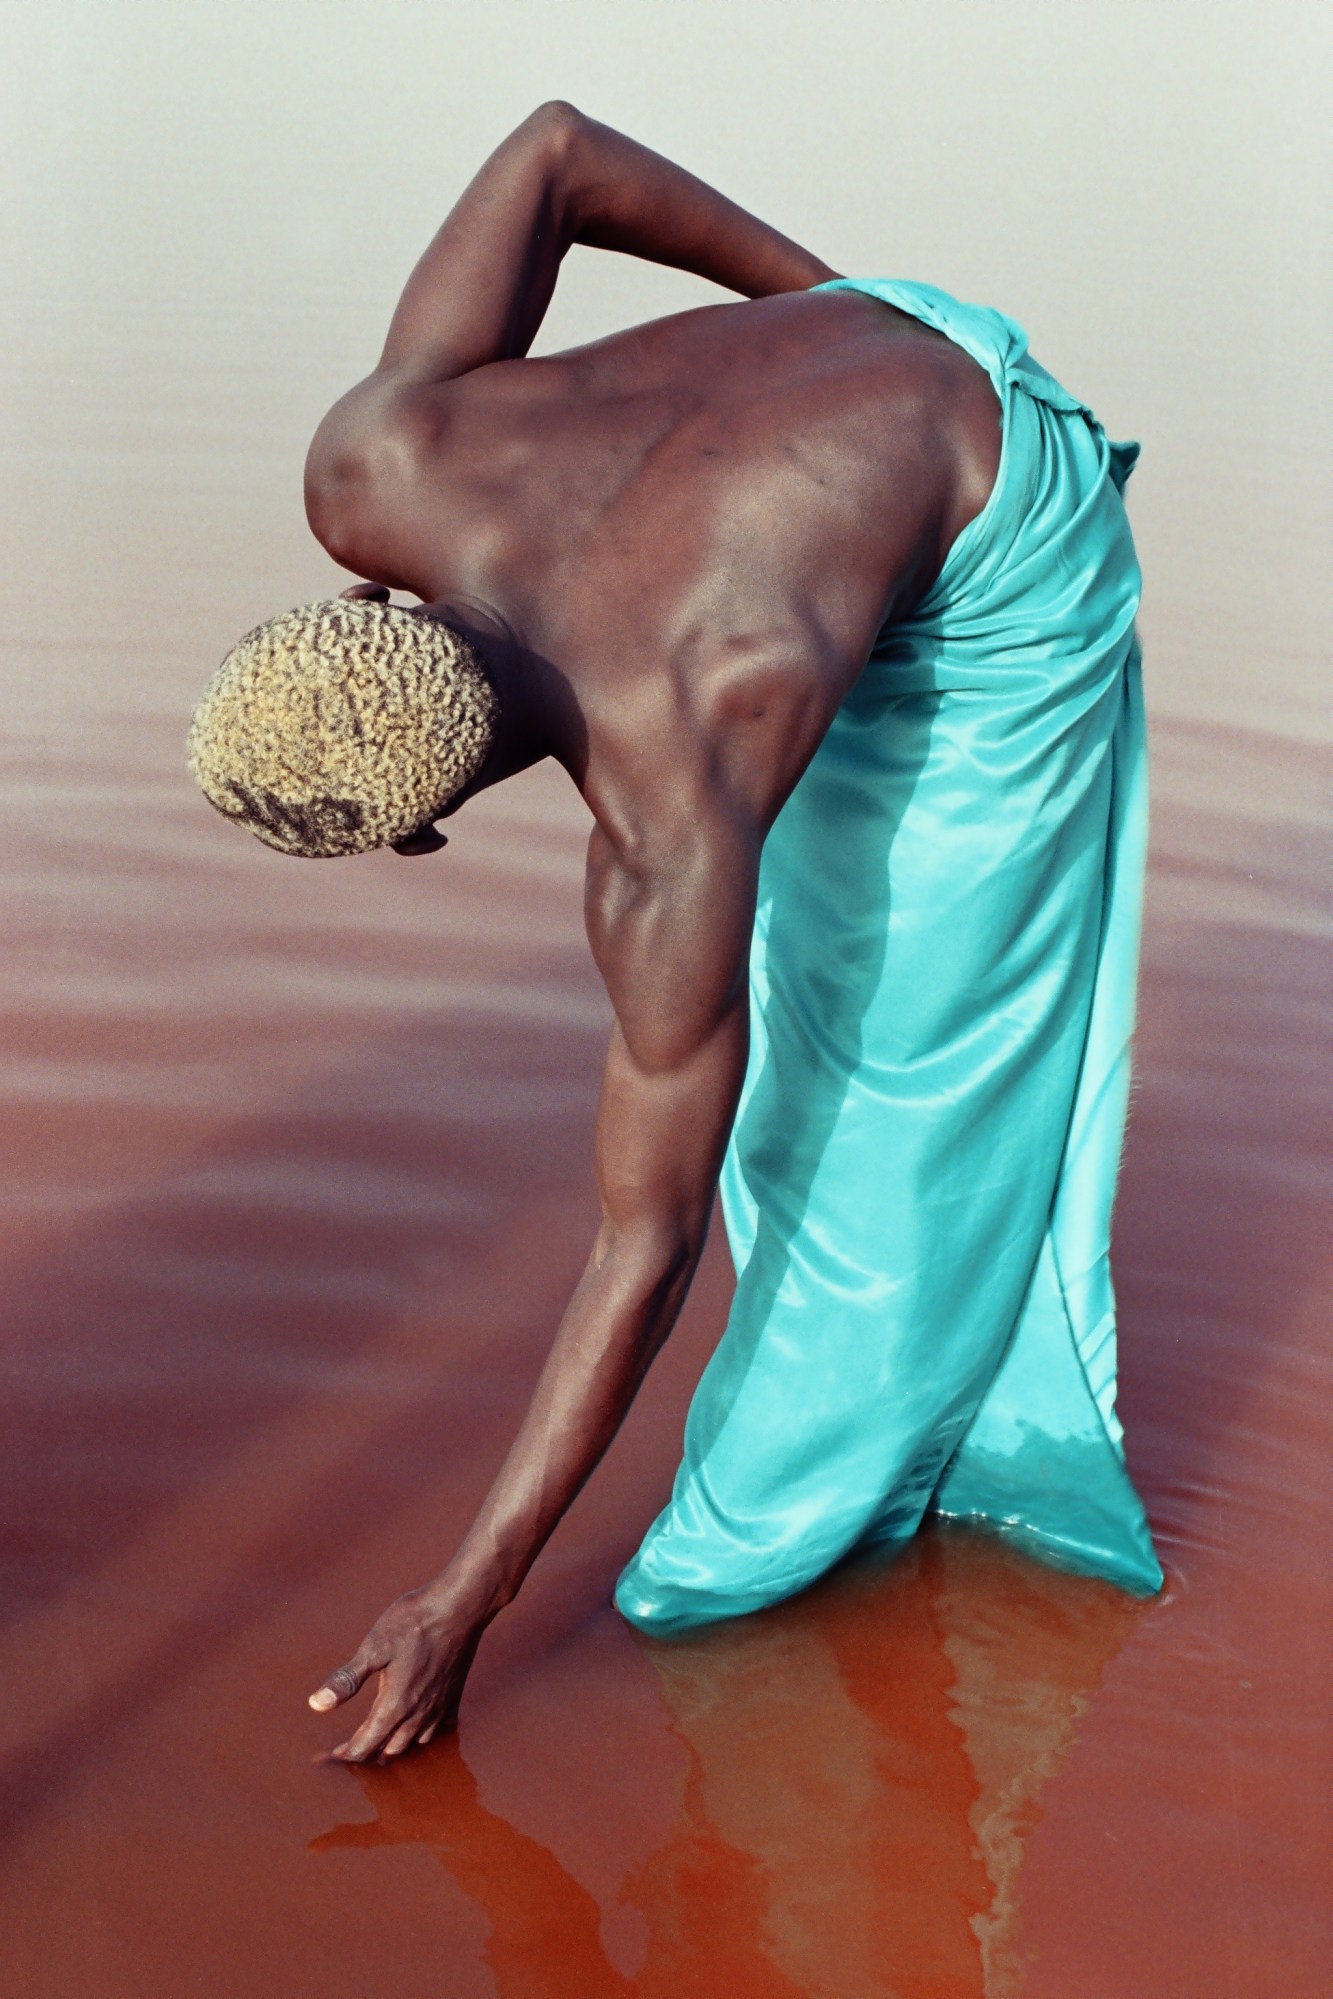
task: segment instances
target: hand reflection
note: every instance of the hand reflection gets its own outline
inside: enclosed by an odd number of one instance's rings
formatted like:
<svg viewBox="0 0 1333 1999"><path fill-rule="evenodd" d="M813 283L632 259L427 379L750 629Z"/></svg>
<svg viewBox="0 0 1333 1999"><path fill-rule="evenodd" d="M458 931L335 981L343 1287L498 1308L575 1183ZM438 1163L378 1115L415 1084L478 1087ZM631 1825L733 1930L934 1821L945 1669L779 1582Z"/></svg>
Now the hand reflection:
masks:
<svg viewBox="0 0 1333 1999"><path fill-rule="evenodd" d="M502 1999L524 1999L563 1990L584 1999L627 1999L636 1988L610 1964L601 1945L598 1903L549 1850L482 1805L474 1779L454 1739L437 1746L430 1755L405 1758L382 1770L358 1768L356 1773L379 1817L375 1821L340 1825L311 1842L311 1851L418 1844L432 1848L458 1883L485 1911L491 1927L484 1954Z"/></svg>

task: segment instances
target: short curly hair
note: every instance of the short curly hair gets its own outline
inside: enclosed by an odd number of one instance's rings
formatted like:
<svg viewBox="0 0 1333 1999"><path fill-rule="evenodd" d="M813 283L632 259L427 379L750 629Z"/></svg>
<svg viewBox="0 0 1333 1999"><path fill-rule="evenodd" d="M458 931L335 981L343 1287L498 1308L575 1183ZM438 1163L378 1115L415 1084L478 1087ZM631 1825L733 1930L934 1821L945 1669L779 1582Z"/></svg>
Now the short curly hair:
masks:
<svg viewBox="0 0 1333 1999"><path fill-rule="evenodd" d="M439 617L373 601L336 599L304 605L273 618L245 635L224 660L196 707L188 743L190 768L215 809L281 852L310 858L343 857L386 845L426 825L481 767L493 739L499 709L495 692L473 647Z"/></svg>

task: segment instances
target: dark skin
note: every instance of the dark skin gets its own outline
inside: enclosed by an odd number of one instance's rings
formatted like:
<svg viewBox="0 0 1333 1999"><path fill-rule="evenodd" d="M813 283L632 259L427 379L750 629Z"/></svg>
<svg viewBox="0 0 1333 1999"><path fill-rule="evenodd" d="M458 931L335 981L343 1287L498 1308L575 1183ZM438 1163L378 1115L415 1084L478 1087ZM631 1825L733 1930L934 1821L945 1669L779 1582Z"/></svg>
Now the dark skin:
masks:
<svg viewBox="0 0 1333 1999"><path fill-rule="evenodd" d="M310 1703L332 1709L379 1674L371 1712L333 1755L349 1762L391 1757L452 1727L477 1644L608 1447L679 1312L700 1256L747 1059L747 967L761 843L887 623L916 603L993 487L1000 451L999 406L983 372L947 340L863 294L806 294L835 272L673 164L561 103L541 107L501 145L466 190L407 282L377 370L338 403L317 430L306 469L311 528L336 560L365 578L348 596L406 591L474 640L499 693L501 720L487 763L447 808L550 755L567 769L593 814L586 883L587 936L616 1012L595 1133L601 1224L515 1442L463 1545L437 1578L396 1600ZM566 251L576 242L696 272L742 299L680 314L550 358L527 359ZM395 844L404 855L436 851L444 837L428 826Z"/></svg>

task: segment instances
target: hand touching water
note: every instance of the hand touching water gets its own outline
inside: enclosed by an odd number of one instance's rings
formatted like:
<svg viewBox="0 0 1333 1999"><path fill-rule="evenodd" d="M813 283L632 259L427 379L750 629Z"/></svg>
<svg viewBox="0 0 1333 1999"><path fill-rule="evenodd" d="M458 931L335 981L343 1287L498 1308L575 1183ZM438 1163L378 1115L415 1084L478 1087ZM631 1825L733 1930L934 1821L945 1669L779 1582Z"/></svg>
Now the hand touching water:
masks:
<svg viewBox="0 0 1333 1999"><path fill-rule="evenodd" d="M369 1715L353 1733L330 1752L332 1759L358 1763L397 1756L410 1746L429 1743L438 1732L453 1730L466 1677L489 1618L460 1602L456 1594L436 1587L408 1592L386 1608L350 1660L335 1670L309 1699L309 1706L323 1713L351 1699L373 1673L379 1673L378 1685Z"/></svg>

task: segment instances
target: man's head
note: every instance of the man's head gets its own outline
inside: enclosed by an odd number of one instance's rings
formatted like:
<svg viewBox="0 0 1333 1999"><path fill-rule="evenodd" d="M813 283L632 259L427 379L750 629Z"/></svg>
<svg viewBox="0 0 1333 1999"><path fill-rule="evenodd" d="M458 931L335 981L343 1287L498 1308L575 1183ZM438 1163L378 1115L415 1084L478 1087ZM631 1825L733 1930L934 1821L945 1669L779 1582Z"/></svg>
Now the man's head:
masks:
<svg viewBox="0 0 1333 1999"><path fill-rule="evenodd" d="M190 767L212 805L279 851L311 858L350 855L390 844L424 827L479 770L494 739L499 704L476 653L466 639L438 617L379 602L338 599L297 607L253 629L228 654L197 706L189 738Z"/></svg>

